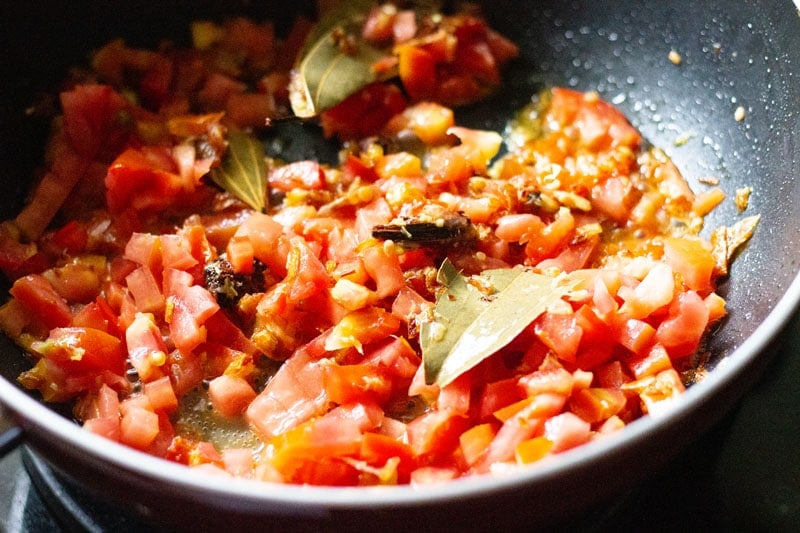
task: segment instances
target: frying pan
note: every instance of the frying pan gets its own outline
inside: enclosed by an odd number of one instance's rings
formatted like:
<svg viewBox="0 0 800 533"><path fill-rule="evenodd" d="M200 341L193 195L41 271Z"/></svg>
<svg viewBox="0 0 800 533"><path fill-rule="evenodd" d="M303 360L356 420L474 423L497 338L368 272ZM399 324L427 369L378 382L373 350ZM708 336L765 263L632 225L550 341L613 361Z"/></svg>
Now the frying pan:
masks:
<svg viewBox="0 0 800 533"><path fill-rule="evenodd" d="M622 109L650 142L665 149L695 188L700 178L715 175L730 198L740 186L754 188L747 214L760 213L764 217L755 235L719 289L728 302L729 315L711 340L711 371L705 380L691 387L667 415L638 420L616 435L562 454L557 460L506 476L472 478L431 487L329 488L278 486L209 477L106 441L78 429L65 410L45 405L14 382L19 372L29 366L27 359L7 338L0 339L0 399L14 427L6 439L22 434L27 445L64 475L154 524L169 528L208 529L237 526L264 529L364 528L368 526L464 530L553 525L620 494L671 458L724 415L756 379L771 354L770 344L794 313L800 297L800 181L794 179L800 170L800 114L800 17L791 1L694 0L626 2L592 0L521 2L494 0L484 10L493 25L521 46L521 58L510 67L505 88L491 100L459 112L459 121L471 127L498 129L543 86L556 85L596 91ZM131 45L154 45L162 36L185 39L189 20L235 13L261 17L266 13L283 28L298 9L310 13L313 6L303 2L243 3L179 0L168 7L147 0L48 2L7 2L0 15L2 50L0 97L0 217L9 219L22 205L27 178L40 157L47 122L24 112L43 91L52 90L69 66L86 62L87 52L113 37L125 37ZM707 229L735 221L741 215L728 200L707 219ZM315 153L314 142L297 139L298 152ZM667 59L672 49L683 57L678 66ZM745 109L744 121L735 120L735 109Z"/></svg>

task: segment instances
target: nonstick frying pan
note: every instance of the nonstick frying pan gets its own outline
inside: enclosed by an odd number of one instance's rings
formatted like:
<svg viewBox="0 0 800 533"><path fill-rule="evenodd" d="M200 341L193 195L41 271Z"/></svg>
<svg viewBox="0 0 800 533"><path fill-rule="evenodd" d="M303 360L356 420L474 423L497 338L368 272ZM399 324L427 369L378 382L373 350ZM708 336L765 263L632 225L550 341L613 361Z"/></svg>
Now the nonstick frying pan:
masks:
<svg viewBox="0 0 800 533"><path fill-rule="evenodd" d="M673 410L663 417L640 419L615 436L563 454L558 460L507 476L469 479L433 487L412 488L340 489L266 485L208 477L103 440L80 430L62 408L46 405L17 385L15 379L30 363L7 338L0 339L0 402L29 447L67 476L148 521L163 527L201 530L235 526L265 529L363 528L374 525L421 529L476 529L551 525L580 514L590 505L607 502L664 463L720 418L755 380L771 354L770 345L795 311L800 295L800 207L797 175L800 170L800 115L800 17L791 1L720 0L619 2L590 0L522 2L495 0L484 5L491 23L521 46L521 58L510 68L505 88L491 100L459 112L459 121L473 127L498 129L541 88L554 84L594 91L620 107L651 143L666 150L693 186L702 178L714 175L729 196L745 185L754 189L747 214L762 213L761 225L720 289L728 302L729 315L711 340L712 370L706 379L690 388ZM154 1L132 0L123 3L84 0L73 2L8 3L2 9L0 33L4 52L0 65L0 183L0 216L8 219L21 207L30 171L39 161L47 123L24 112L44 91L52 91L69 66L86 62L88 52L113 37L123 37L134 45L154 45L163 37L185 39L189 20L243 13L258 17L268 15L284 26L298 10L310 13L313 6L302 3L179 1L167 6ZM707 219L707 228L730 223L740 215L729 200ZM320 149L312 140L289 138L301 157ZM668 59L671 49L683 59L678 66ZM735 120L736 108L744 108L744 120Z"/></svg>

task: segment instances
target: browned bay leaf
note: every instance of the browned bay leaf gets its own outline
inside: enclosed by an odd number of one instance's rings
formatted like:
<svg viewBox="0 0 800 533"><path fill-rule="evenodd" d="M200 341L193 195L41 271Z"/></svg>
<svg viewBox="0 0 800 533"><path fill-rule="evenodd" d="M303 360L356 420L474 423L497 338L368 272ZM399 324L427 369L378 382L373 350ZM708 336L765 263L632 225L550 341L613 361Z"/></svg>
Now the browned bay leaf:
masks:
<svg viewBox="0 0 800 533"><path fill-rule="evenodd" d="M244 202L257 211L264 211L266 207L267 179L267 170L264 147L260 140L253 136L242 132L232 132L228 138L228 149L219 167L213 168L210 174L212 180L219 186Z"/></svg>
<svg viewBox="0 0 800 533"><path fill-rule="evenodd" d="M552 304L568 293L573 287L565 279L546 276L521 268L488 270L471 278L463 277L449 261L445 261L439 270L438 279L446 288L437 297L432 320L422 324L420 330L420 339L426 382L445 386L509 343Z"/></svg>

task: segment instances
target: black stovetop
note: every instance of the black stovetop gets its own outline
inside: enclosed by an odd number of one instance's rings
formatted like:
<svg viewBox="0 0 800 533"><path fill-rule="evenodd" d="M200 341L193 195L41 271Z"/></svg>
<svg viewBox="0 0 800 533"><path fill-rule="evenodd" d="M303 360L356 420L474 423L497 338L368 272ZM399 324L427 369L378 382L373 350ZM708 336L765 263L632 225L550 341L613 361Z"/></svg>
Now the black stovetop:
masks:
<svg viewBox="0 0 800 533"><path fill-rule="evenodd" d="M659 472L654 473L640 486L608 508L594 511L586 517L570 517L568 529L597 532L616 531L800 531L800 313L789 325L782 341L776 346L771 363L756 385L732 413ZM147 529L104 505L93 502L74 487L61 483L44 464L24 449L18 449L0 460L0 531L11 533L35 533L55 531L134 531Z"/></svg>

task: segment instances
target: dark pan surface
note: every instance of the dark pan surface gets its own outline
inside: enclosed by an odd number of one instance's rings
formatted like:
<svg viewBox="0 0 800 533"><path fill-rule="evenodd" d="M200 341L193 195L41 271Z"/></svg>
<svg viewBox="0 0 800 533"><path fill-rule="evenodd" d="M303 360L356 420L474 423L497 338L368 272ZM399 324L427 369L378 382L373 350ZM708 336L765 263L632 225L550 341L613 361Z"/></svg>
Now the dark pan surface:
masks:
<svg viewBox="0 0 800 533"><path fill-rule="evenodd" d="M97 485L115 477L148 505L158 506L151 479L172 476L174 485L191 489L183 496L195 504L208 503L249 516L298 513L288 500L304 501L304 515L326 520L357 520L350 515L369 506L376 518L390 520L392 506L423 509L407 516L430 520L435 507L442 524L474 525L471 515L494 520L545 520L615 493L676 452L723 413L755 378L754 371L770 353L759 354L789 317L800 295L797 279L800 254L800 205L798 198L800 160L798 104L800 97L800 19L791 1L676 1L672 2L554 1L529 3L499 0L487 3L486 13L495 26L522 46L522 57L511 69L506 88L492 100L459 113L462 121L469 126L498 129L538 90L549 85L563 85L582 90L597 90L604 98L618 105L651 143L666 150L694 187L700 178L715 175L730 198L740 186L754 188L747 214L762 213L763 219L752 242L734 264L730 279L721 287L731 313L711 343L716 362L728 358L706 381L692 388L672 417L633 424L615 443L565 455L562 465L483 485L467 483L418 496L392 491L370 496L284 490L280 493L205 487L195 478L176 479L176 469L156 466L134 454L100 446L56 424L44 429L41 421L53 422L14 388L0 381L0 399L18 413L37 448L58 463L68 463L70 454L84 457L80 467L87 485ZM154 44L160 35L185 36L186 20L222 14L223 10L252 11L264 6L181 1L166 9L156 2L136 1L117 3L84 1L71 3L49 2L2 7L0 34L5 51L0 66L0 181L0 213L5 219L21 205L26 178L39 157L44 122L21 113L41 89L51 88L69 65L84 63L87 51L112 37L126 36L132 44ZM11 382L27 363L23 355L3 337L0 373ZM707 230L742 216L728 200L708 220ZM736 122L733 114L739 105L745 108L745 120ZM678 66L667 58L672 49L682 56ZM453 523L451 512L471 510ZM296 7L280 2L277 15ZM180 497L169 484L159 490ZM58 464L73 474L79 468Z"/></svg>

